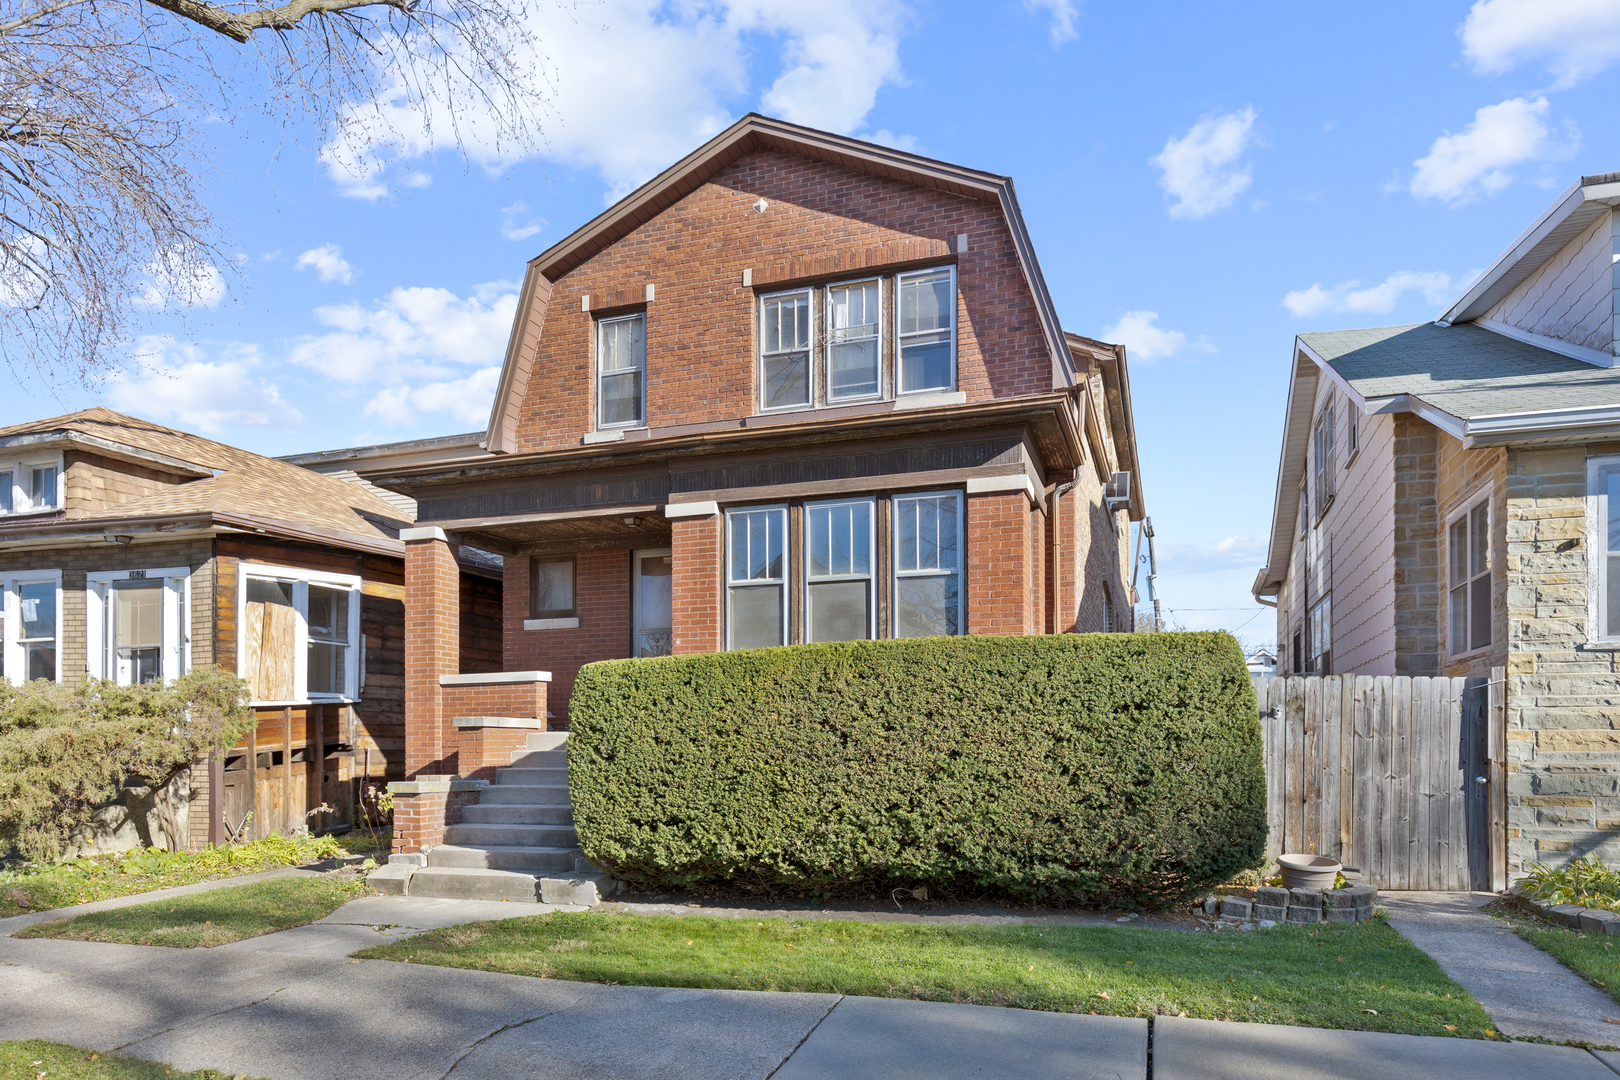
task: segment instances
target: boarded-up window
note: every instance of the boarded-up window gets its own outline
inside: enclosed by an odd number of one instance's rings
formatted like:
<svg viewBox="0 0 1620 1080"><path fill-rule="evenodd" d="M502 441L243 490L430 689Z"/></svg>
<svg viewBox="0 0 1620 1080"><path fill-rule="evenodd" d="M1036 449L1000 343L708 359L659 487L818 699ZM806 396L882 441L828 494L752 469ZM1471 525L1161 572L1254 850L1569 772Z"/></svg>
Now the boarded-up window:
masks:
<svg viewBox="0 0 1620 1080"><path fill-rule="evenodd" d="M301 697L295 685L296 653L296 614L291 583L250 577L246 584L246 602L243 614L242 657L239 672L250 684L255 701L290 701Z"/></svg>

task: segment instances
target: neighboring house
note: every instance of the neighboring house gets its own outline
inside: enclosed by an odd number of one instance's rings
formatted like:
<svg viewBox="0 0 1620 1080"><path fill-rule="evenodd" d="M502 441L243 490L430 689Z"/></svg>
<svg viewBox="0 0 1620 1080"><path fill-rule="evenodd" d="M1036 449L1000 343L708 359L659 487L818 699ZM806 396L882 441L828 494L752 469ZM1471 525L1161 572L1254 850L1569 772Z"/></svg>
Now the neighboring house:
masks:
<svg viewBox="0 0 1620 1080"><path fill-rule="evenodd" d="M357 485L100 408L0 429L0 587L3 591L3 673L14 683L41 678L72 685L92 676L135 685L171 679L194 667L216 664L236 671L252 685L258 728L243 744L189 777L189 833L192 846L223 840L253 810L252 834L347 823L356 780L404 776L403 545L397 535L410 516ZM499 568L472 560L461 575L460 588L470 607L499 608ZM467 670L498 668L498 621L488 620L493 641L481 643L473 632L457 645ZM146 822L108 822L128 842ZM335 812L308 817L324 801ZM103 836L85 843L120 843Z"/></svg>
<svg viewBox="0 0 1620 1080"><path fill-rule="evenodd" d="M1277 674L1277 665L1276 656L1271 652L1265 649L1259 649L1249 654L1246 658L1247 670L1251 676L1272 677Z"/></svg>
<svg viewBox="0 0 1620 1080"><path fill-rule="evenodd" d="M1492 667L1506 669L1509 871L1520 873L1530 861L1594 852L1620 863L1620 666L1620 497L1620 349L1614 317L1620 298L1620 173L1582 177L1433 323L1299 335L1296 340L1268 560L1253 586L1256 598L1276 597L1279 673L1489 677Z"/></svg>
<svg viewBox="0 0 1620 1080"><path fill-rule="evenodd" d="M478 432L343 449L278 456L278 460L319 473L356 483L403 512L404 520L415 520L416 501L405 495L379 487L360 478L355 470L361 468L373 470L407 467L425 462L445 463L451 461L484 458L492 456L483 448L485 432Z"/></svg>
<svg viewBox="0 0 1620 1080"><path fill-rule="evenodd" d="M505 556L504 669L549 673L548 707L563 723L575 672L588 661L808 642L947 634L1131 630L1130 525L1144 514L1124 348L1064 333L1008 179L765 118L749 115L529 263L485 444L492 457L380 468L349 464L371 483L417 500L417 527L407 533L407 590L422 582L421 637L407 637L407 673L422 676L407 704L412 771L443 772L448 718L434 675L453 675L434 635L455 633L431 584L452 547L464 543Z"/></svg>

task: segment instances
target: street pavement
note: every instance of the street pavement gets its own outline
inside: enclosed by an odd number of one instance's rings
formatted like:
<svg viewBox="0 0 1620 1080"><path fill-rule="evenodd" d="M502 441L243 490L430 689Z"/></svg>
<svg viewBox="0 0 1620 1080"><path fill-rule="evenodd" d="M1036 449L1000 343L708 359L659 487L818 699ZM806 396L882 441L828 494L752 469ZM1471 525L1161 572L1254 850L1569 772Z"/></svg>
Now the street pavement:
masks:
<svg viewBox="0 0 1620 1080"><path fill-rule="evenodd" d="M1178 1019L1099 1017L895 999L600 985L351 958L346 953L367 944L466 921L538 913L540 906L370 896L346 906L318 924L213 949L196 950L0 937L0 1039L42 1038L105 1051L115 1050L185 1069L204 1068L282 1080L432 1080L727 1078L773 1080L1019 1078L1081 1080L1283 1080L1616 1080L1620 1055L1600 1055L1570 1046L1489 1042Z"/></svg>

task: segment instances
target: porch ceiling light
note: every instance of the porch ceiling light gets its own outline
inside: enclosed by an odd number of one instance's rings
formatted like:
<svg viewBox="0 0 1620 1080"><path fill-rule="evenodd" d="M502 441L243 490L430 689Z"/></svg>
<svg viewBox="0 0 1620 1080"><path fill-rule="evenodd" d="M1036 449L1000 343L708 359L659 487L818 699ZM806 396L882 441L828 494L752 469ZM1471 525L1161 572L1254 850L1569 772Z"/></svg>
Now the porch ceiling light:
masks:
<svg viewBox="0 0 1620 1080"><path fill-rule="evenodd" d="M627 516L622 519L626 527L637 528L641 523L641 518L636 516Z"/></svg>
<svg viewBox="0 0 1620 1080"><path fill-rule="evenodd" d="M104 535L104 541L124 545L130 545L133 541L134 537L130 535Z"/></svg>

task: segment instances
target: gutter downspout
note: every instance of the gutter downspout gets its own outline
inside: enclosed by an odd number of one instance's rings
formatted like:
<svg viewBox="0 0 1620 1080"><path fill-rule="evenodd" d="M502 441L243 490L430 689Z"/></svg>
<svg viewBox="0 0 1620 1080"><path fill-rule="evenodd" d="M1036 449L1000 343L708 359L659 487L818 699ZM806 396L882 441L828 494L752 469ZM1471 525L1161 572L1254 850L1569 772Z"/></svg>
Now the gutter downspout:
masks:
<svg viewBox="0 0 1620 1080"><path fill-rule="evenodd" d="M1055 634L1060 633L1060 614L1062 607L1061 517L1058 512L1060 498L1074 488L1078 482L1077 478L1057 486L1052 492L1050 502L1050 519L1052 527L1053 602L1050 619L1051 633Z"/></svg>

